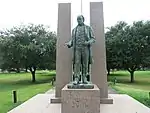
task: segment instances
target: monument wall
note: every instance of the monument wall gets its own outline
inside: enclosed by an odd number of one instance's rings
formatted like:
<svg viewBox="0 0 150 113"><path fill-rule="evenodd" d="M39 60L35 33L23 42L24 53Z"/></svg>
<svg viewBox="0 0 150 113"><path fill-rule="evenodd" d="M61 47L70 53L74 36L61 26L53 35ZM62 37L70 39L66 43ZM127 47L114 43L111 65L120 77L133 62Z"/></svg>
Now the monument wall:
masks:
<svg viewBox="0 0 150 113"><path fill-rule="evenodd" d="M61 97L61 89L67 84L71 81L72 71L72 62L71 49L69 49L64 45L65 43L66 42L70 40L71 36L71 4L69 3L59 3L58 10L58 26L57 37L58 35L57 44L57 49L56 68L56 97ZM90 5L90 23L94 31L94 33L96 37L96 42L97 43L93 44L93 52L94 64L92 64L92 74L91 79L94 84L95 84L100 88L101 92L101 98L107 98L108 96L107 76L106 73L106 57L104 29L103 9L103 5L102 2L91 2Z"/></svg>
<svg viewBox="0 0 150 113"><path fill-rule="evenodd" d="M92 82L98 86L100 88L101 92L101 98L107 98L108 96L108 87L107 82L106 65L106 52L105 41L104 26L103 9L103 3L101 2L91 2L90 5L90 24L94 31L94 32L96 39L95 45L94 43L92 47L93 49L93 56L94 62L92 66L92 74L91 78Z"/></svg>
<svg viewBox="0 0 150 113"><path fill-rule="evenodd" d="M72 68L72 64L71 49L69 49L64 45L66 41L70 40L71 36L71 3L59 3L58 8L58 21L57 38L57 44L56 67L56 91L55 95L56 97L60 97L61 95L61 89L67 84L71 81Z"/></svg>

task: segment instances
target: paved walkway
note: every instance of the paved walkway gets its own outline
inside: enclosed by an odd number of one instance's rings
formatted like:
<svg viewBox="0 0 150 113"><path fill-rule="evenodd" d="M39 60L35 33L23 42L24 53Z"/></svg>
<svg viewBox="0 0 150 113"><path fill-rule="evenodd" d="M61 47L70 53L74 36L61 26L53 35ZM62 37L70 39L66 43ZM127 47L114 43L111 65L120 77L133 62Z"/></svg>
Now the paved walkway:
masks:
<svg viewBox="0 0 150 113"><path fill-rule="evenodd" d="M108 87L108 94L118 94L116 90L115 90L110 87Z"/></svg>
<svg viewBox="0 0 150 113"><path fill-rule="evenodd" d="M44 93L49 94L54 94L55 92L55 87L53 87L53 88L49 90L46 92Z"/></svg>
<svg viewBox="0 0 150 113"><path fill-rule="evenodd" d="M110 87L108 87L108 93L111 94L118 94L115 90ZM55 87L53 87L53 88L49 90L46 92L44 93L49 94L54 94L55 92Z"/></svg>
<svg viewBox="0 0 150 113"><path fill-rule="evenodd" d="M125 94L110 94L110 96L114 101L114 103L112 104L101 104L100 107L100 113L150 113L150 109L144 105L137 101L131 97ZM61 113L61 104L51 104L50 102L51 94L38 94L22 104L7 113ZM79 108L82 108L82 106L79 106ZM84 104L83 106L85 106Z"/></svg>

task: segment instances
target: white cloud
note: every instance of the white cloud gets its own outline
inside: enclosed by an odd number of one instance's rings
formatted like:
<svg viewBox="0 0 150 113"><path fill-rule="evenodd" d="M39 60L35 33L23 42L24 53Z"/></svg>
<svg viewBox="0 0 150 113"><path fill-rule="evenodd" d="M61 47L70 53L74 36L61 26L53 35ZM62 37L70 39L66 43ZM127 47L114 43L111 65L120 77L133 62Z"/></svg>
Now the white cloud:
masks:
<svg viewBox="0 0 150 113"><path fill-rule="evenodd" d="M150 1L148 0L105 0L104 3L104 12L105 26L109 26L114 25L117 21L121 21L122 20L127 22L131 24L133 21L144 20L149 20L150 18L150 12L149 14L150 6L149 8Z"/></svg>
<svg viewBox="0 0 150 113"><path fill-rule="evenodd" d="M49 25L53 31L57 29L57 3L61 2L72 2L72 26L74 27L76 24L76 16L80 14L80 0L0 0L0 18L0 28L13 27L11 26L17 25L21 23L27 24L28 23L42 24ZM119 21L123 20L129 23L132 23L133 21L144 20L148 20L150 19L150 15L149 10L150 12L150 6L149 8L150 1L148 0L103 0L104 4L104 17L105 27L108 26L114 25L117 21ZM102 1L100 0L83 0L83 15L85 16L86 20L85 24L89 24L89 2L92 1Z"/></svg>

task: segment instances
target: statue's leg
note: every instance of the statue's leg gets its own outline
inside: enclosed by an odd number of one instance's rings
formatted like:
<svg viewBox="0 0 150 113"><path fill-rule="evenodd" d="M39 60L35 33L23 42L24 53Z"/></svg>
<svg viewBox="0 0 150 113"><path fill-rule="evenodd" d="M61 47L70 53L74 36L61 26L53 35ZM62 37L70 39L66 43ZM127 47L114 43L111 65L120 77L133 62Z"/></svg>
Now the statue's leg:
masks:
<svg viewBox="0 0 150 113"><path fill-rule="evenodd" d="M80 66L81 62L81 51L77 49L76 49L75 53L75 57L74 70L74 78L75 76L74 84L78 84L79 83L80 75L80 68L81 64Z"/></svg>
<svg viewBox="0 0 150 113"><path fill-rule="evenodd" d="M88 83L87 79L88 69L88 64L89 56L89 52L88 48L84 48L84 50L82 52L82 56L83 62L82 60L83 66L83 72L82 79L84 84L87 84Z"/></svg>

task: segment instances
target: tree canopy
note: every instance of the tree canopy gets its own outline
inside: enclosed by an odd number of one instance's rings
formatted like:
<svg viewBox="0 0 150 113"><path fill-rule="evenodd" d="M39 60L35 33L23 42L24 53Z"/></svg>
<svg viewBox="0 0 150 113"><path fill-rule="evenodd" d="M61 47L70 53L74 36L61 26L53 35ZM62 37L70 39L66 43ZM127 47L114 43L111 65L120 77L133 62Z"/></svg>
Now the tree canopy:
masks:
<svg viewBox="0 0 150 113"><path fill-rule="evenodd" d="M21 68L28 69L29 69L32 74L32 81L35 82L35 73L36 69L53 69L55 68L56 50L56 34L50 31L49 29L50 28L43 25L38 25L31 24L27 25L22 25L15 27L14 27L9 30L1 31L0 42L0 49L3 62L1 65L1 67L4 71L6 68L7 70L16 69L17 72L19 72Z"/></svg>
<svg viewBox="0 0 150 113"><path fill-rule="evenodd" d="M150 56L149 44L150 36L150 21L142 22L144 21L139 21L135 22L131 25L129 25L126 23L122 21L120 22L119 22L114 26L110 27L108 31L107 31L105 35L106 37L107 63L107 67L108 71L114 68L125 69L129 71L131 76L131 82L134 82L134 73L136 70L142 66L142 67L149 66L150 62L149 56Z"/></svg>

